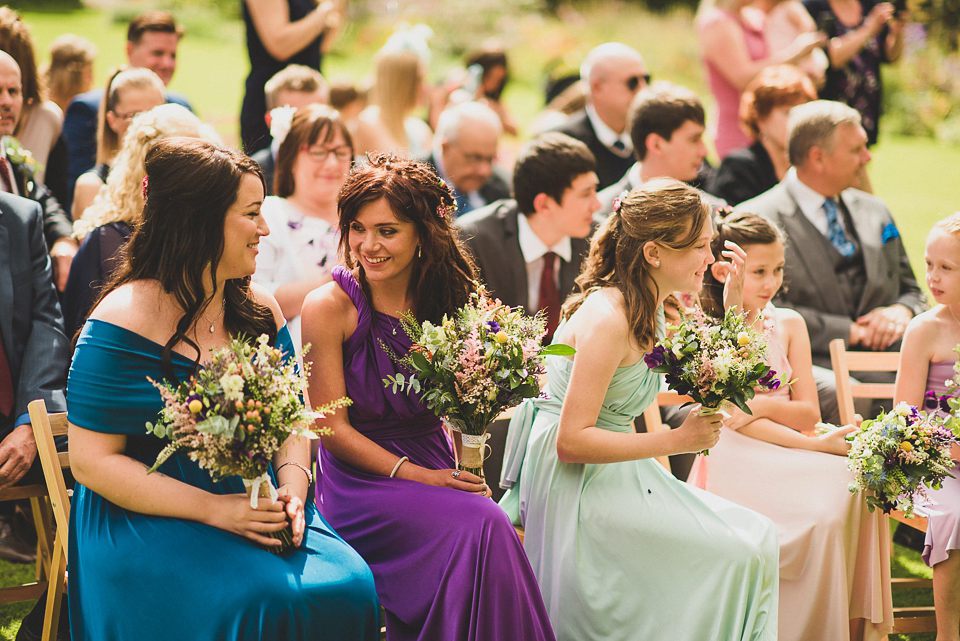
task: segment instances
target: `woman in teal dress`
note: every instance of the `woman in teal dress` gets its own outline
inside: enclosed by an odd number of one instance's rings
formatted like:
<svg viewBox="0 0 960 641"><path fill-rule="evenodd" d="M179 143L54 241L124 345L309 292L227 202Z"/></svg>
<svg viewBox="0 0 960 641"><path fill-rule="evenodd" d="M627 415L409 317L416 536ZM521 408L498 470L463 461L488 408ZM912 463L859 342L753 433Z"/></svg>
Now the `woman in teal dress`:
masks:
<svg viewBox="0 0 960 641"><path fill-rule="evenodd" d="M292 357L292 345L276 300L248 281L255 270L258 240L269 232L259 212L264 193L263 178L257 164L239 153L202 141L173 138L157 143L146 156L145 206L141 223L130 241L127 259L95 308L79 336L67 389L71 464L77 483L71 508L69 606L73 640L276 639L376 640L379 610L371 572L361 558L324 522L308 499L310 455L305 439L289 438L274 458L272 471L281 499L266 509L252 509L239 476L215 481L185 454L176 454L151 475L145 473L164 443L146 433L145 422L155 422L163 400L149 380L186 380L209 356L210 350L227 344L233 336L255 337L265 333ZM278 555L260 547L273 543L268 535L291 524L296 548Z"/></svg>
<svg viewBox="0 0 960 641"><path fill-rule="evenodd" d="M627 195L594 236L585 268L577 282L581 291L568 299L554 340L577 348L575 357L548 357L547 397L523 403L511 421L503 484L513 486L500 502L525 528L525 545L558 639L717 641L775 640L777 636L778 549L775 528L767 518L676 480L653 457L702 450L716 444L720 427L719 416L700 418L694 410L678 429L663 433L637 434L631 424L660 392L661 376L651 371L642 358L664 332L663 302L672 291L699 291L705 271L712 262L710 211L695 189L674 180L655 180ZM724 254L732 275L742 266L742 251L731 245Z"/></svg>

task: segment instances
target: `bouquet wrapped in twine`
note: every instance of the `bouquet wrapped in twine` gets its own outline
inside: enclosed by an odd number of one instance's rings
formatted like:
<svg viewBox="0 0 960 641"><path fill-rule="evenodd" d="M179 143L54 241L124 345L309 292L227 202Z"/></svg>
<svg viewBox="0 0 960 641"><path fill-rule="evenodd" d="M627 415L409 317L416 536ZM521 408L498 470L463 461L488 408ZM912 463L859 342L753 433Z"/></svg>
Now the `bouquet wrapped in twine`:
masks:
<svg viewBox="0 0 960 641"><path fill-rule="evenodd" d="M160 391L164 404L156 423L146 423L147 433L171 441L160 453L148 473L155 471L178 450L186 450L190 459L209 472L215 481L234 475L241 477L249 495L251 507L257 509L261 498L268 499L271 504L279 498L269 474L269 468L275 454L290 436L314 438L319 434L329 433L329 427L315 428L315 421L351 403L350 399L342 398L312 410L305 407L306 373L300 371L295 359L285 357L281 349L269 346L267 335L262 335L252 344L240 338L233 339L230 345L213 350L211 361L188 380L179 384L149 380ZM274 551L280 552L293 544L289 526L276 536L283 544Z"/></svg>
<svg viewBox="0 0 960 641"><path fill-rule="evenodd" d="M691 316L687 317L678 325L668 327L668 336L659 342L644 358L646 364L653 371L664 374L668 387L679 394L687 395L702 406L698 413L703 416L719 413L727 403L734 405L748 414L753 414L746 403L755 396L756 388L775 390L783 383L774 371L766 364L766 337L764 333L746 322L744 315L731 307L720 321L709 319L698 306Z"/></svg>
<svg viewBox="0 0 960 641"><path fill-rule="evenodd" d="M573 347L557 344L544 347L540 342L545 332L545 322L541 315L529 316L490 297L481 288L471 296L471 300L451 318L444 316L439 326L427 321L419 323L411 315L402 319L403 328L413 343L407 355L394 359L408 374L400 372L383 380L392 390L419 393L423 402L442 419L446 427L461 433L462 447L458 468L482 477L489 424L504 410L517 405L524 399L540 395L539 376L545 372L543 360L547 355L572 355Z"/></svg>

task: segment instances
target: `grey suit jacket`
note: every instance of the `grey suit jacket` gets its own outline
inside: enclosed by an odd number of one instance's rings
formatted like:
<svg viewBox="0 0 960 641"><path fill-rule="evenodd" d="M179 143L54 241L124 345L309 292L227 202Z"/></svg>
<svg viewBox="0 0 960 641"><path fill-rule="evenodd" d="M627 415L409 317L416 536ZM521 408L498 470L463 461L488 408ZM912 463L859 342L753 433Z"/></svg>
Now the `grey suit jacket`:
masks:
<svg viewBox="0 0 960 641"><path fill-rule="evenodd" d="M747 211L762 215L780 226L787 236L785 256L784 287L777 299L778 304L795 309L803 316L808 328L815 363L828 365L829 343L834 338L848 340L851 323L856 319L847 316L847 306L841 298L838 278L833 268L834 260L822 235L808 221L782 181L764 193L737 206L734 211ZM918 313L926 308L926 301L914 275L896 226L888 209L877 197L855 189L847 189L839 196L849 213L860 244L866 270L866 281L856 306L856 317L879 307L899 303Z"/></svg>
<svg viewBox="0 0 960 641"><path fill-rule="evenodd" d="M51 264L43 237L43 220L40 205L33 201L0 191L0 327L15 389L15 404L10 417L0 418L0 435L5 435L13 426L14 420L25 412L30 401L40 398L45 399L49 412L66 410L65 391L66 375L70 360L69 343L65 335L57 294L53 283Z"/></svg>
<svg viewBox="0 0 960 641"><path fill-rule="evenodd" d="M462 231L462 236L475 259L483 280L491 294L507 305L522 307L531 313L535 311L529 308L527 270L519 243L517 218L520 214L515 200L503 199L471 212L457 219L455 223ZM589 239L571 238L571 262L561 261L559 279L561 301L565 299L573 290L589 247Z"/></svg>

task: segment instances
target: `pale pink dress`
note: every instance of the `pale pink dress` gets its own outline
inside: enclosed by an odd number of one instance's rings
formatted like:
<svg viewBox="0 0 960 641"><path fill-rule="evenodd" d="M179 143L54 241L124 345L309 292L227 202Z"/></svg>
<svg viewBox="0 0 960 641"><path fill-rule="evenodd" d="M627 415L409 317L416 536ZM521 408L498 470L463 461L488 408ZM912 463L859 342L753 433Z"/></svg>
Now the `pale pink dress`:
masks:
<svg viewBox="0 0 960 641"><path fill-rule="evenodd" d="M945 478L941 490L927 490L930 501L921 511L929 518L924 549L922 555L924 560L930 567L947 559L951 551L960 549L960 462L952 470L954 478ZM939 396L948 393L944 382L954 376L954 361L941 361L930 364L928 374L927 389L935 391Z"/></svg>
<svg viewBox="0 0 960 641"><path fill-rule="evenodd" d="M721 160L734 150L748 146L752 142L741 127L739 119L739 105L742 92L727 81L716 66L704 59L705 66L711 91L716 103L716 117L707 119L711 124L710 134ZM763 27L749 24L736 15L713 6L703 11L696 19L696 26L698 33L718 21L726 20L734 22L740 27L749 56L753 61L768 57L768 46Z"/></svg>
<svg viewBox="0 0 960 641"><path fill-rule="evenodd" d="M779 641L849 641L849 618L866 618L864 641L878 641L890 631L893 619L890 586L890 541L889 520L879 511L870 513L861 495L850 493L847 487L852 477L845 457L811 451L780 447L724 428L720 440L707 456L698 457L688 482L771 518L777 528L780 544ZM769 331L769 365L790 380L792 371L785 354L786 337L777 319L777 310L771 305L765 311ZM788 397L788 387L766 393Z"/></svg>

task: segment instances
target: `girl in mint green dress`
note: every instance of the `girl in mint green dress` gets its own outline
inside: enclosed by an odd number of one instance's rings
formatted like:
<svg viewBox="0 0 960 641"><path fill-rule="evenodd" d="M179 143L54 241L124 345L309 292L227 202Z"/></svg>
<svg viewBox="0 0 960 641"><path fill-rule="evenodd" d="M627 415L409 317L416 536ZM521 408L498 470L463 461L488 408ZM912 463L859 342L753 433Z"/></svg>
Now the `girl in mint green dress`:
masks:
<svg viewBox="0 0 960 641"><path fill-rule="evenodd" d="M502 485L512 487L500 502L525 529L525 546L559 640L774 641L777 637L778 546L773 522L754 512L680 482L653 459L657 456L700 451L717 443L721 417L698 417L696 411L676 430L653 434L636 434L631 422L657 397L662 378L647 367L642 358L664 332L663 302L672 291L698 291L712 259L710 212L695 190L680 182L662 178L628 194L593 238L585 270L578 280L581 290L567 301L555 341L572 345L578 351L573 358L548 357L547 398L527 400L517 411L510 425ZM724 253L732 284L742 283L743 252L733 244Z"/></svg>

